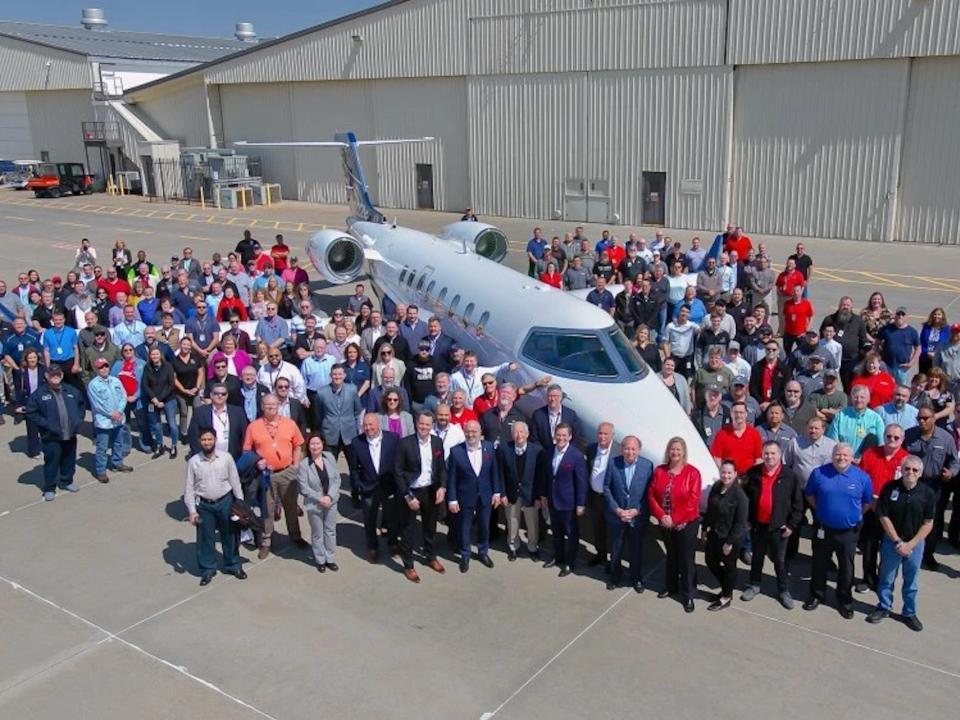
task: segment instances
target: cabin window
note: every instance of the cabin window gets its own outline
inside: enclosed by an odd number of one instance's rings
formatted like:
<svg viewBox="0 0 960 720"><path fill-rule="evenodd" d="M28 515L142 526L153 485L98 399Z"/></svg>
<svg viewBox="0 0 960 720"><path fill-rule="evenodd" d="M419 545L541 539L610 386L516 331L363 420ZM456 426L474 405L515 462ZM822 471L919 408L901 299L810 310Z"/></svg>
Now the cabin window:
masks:
<svg viewBox="0 0 960 720"><path fill-rule="evenodd" d="M607 353L600 339L596 334L587 332L554 331L543 330L532 332L523 347L520 355L536 363L561 373L610 378L618 377L618 373L611 358Z"/></svg>

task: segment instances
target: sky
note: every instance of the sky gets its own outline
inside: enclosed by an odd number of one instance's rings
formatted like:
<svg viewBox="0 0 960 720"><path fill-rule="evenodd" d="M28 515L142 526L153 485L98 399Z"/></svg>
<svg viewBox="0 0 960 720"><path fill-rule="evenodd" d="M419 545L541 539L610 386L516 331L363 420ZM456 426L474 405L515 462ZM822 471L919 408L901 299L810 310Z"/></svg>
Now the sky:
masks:
<svg viewBox="0 0 960 720"><path fill-rule="evenodd" d="M240 21L253 22L259 37L277 37L379 4L384 0L275 0L269 3L262 0L209 0L205 3L194 0L82 0L75 2L64 0L49 0L45 2L3 2L0 6L0 20L34 22L73 26L80 24L81 8L96 7L103 9L110 28L129 31L162 32L211 37L232 37L235 23Z"/></svg>

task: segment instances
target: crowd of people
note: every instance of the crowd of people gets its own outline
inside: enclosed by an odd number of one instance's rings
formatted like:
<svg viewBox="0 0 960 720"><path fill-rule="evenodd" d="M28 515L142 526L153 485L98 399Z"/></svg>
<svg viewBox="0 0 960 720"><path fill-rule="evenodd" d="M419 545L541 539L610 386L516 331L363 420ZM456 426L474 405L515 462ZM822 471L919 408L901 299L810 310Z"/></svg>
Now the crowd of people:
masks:
<svg viewBox="0 0 960 720"><path fill-rule="evenodd" d="M86 412L91 412L96 479L107 484L110 472L128 472L133 444L156 459L188 450L183 499L196 533L201 584L209 583L218 569L215 541L220 535L223 571L244 578L237 547L242 539L267 558L282 518L291 544L312 549L318 572L336 571L340 456L349 468L346 489L363 518L367 560L378 563L384 542L410 582L421 582L414 561L444 574L439 524L445 524L447 551L467 573L472 559L491 568L490 542L502 524L508 562L524 553L567 577L578 563L581 524L589 530L595 550L588 564L604 568L610 590L622 585L624 559L629 557L629 586L644 592L643 545L656 524L666 551L666 584L660 596L675 595L690 613L697 595L696 547L704 542L706 565L719 586L708 607L720 611L732 603L740 561L750 567L741 602L758 597L766 558L772 559L779 603L793 609L789 578L801 535L809 529L813 550L808 611L822 604L835 555L837 610L852 618L854 592L876 591L879 603L867 620L878 622L891 613L896 575L903 572L903 622L917 631L918 569L936 570L938 542L960 547L960 515L944 522L958 469L955 391L960 383L960 325L949 325L943 308L934 309L918 332L904 306L890 311L876 292L858 314L849 296L815 328L808 288L816 270L802 242L776 274L767 249L731 226L707 250L696 237L687 249L658 231L651 244L631 233L624 246L607 230L595 244L579 229L548 242L537 227L527 249L530 275L561 289L587 291L586 300L605 310L634 341L637 352L689 416L719 466L719 479L702 498L700 471L687 461L687 443L678 434L657 466L641 456L644 439L629 435L616 444L611 423L585 429L549 376L521 387L507 380L515 364L481 367L477 356L456 346L437 317L423 318L415 305L378 306L360 283L326 322L317 314L307 275L281 235L266 249L247 231L232 253L197 260L189 247L162 264L117 242L103 259L85 238L65 279L26 271L10 289L0 281L5 400L25 427L27 455L43 458L43 499L53 501L59 488L76 493L76 444ZM540 389L547 402L528 416L515 405L521 396ZM241 537L235 520L245 507L256 518ZM552 534L552 554L540 557L546 532ZM311 531L308 542L300 526L304 515ZM862 572L854 569L857 548L862 552Z"/></svg>

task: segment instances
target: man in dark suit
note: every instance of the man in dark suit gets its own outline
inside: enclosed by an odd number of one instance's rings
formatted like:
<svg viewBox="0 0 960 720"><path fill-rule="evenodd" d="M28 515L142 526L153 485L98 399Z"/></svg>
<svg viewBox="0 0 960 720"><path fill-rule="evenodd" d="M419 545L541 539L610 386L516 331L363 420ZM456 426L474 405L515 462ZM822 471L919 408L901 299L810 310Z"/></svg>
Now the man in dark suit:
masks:
<svg viewBox="0 0 960 720"><path fill-rule="evenodd" d="M354 503L362 509L367 548L367 562L376 563L378 553L378 511L383 508L383 518L388 529L390 546L395 547L398 543L397 517L398 513L395 476L397 447L400 439L394 432L382 431L377 413L366 413L362 422L362 433L353 439L350 457L350 475L351 491Z"/></svg>
<svg viewBox="0 0 960 720"><path fill-rule="evenodd" d="M492 443L496 448L511 441L513 425L517 422L525 422L525 415L515 406L516 396L516 387L510 383L503 383L497 390L497 405L484 412L480 417L482 435L485 440Z"/></svg>
<svg viewBox="0 0 960 720"><path fill-rule="evenodd" d="M531 417L531 437L547 451L554 443L556 429L560 423L568 425L572 436L570 442L576 444L582 442L582 436L580 422L576 412L570 408L562 406L563 392L560 386L556 384L550 384L546 390L547 401L546 405L534 411Z"/></svg>
<svg viewBox="0 0 960 720"><path fill-rule="evenodd" d="M762 464L754 466L747 471L742 486L748 498L748 520L752 545L752 558L749 583L740 600L749 601L759 594L765 557L769 553L773 561L777 580L779 601L784 608L792 610L794 603L789 591L789 567L786 558L788 539L792 534L798 531L805 509L800 481L792 469L782 463L782 453L779 445L775 440L764 443L762 454Z"/></svg>
<svg viewBox="0 0 960 720"><path fill-rule="evenodd" d="M241 372L241 379L238 400L232 400L228 393L228 404L235 404L242 408L249 423L262 415L262 399L272 391L257 382L257 370L252 366L247 366Z"/></svg>
<svg viewBox="0 0 960 720"><path fill-rule="evenodd" d="M212 404L198 406L194 409L188 431L188 438L191 456L201 451L199 439L199 429L206 427L213 428L217 435L216 450L226 449L236 462L241 456L244 437L248 422L243 410L239 407L228 404L228 388L224 383L213 382L208 389Z"/></svg>
<svg viewBox="0 0 960 720"><path fill-rule="evenodd" d="M398 500L401 554L404 567L404 576L412 582L419 583L420 579L413 565L413 550L416 531L415 520L419 511L423 529L423 546L427 566L441 574L445 572L445 568L436 557L435 534L440 509L446 494L447 478L442 441L431 433L435 419L432 413L424 411L417 414L415 424L416 432L400 440L397 449L395 474Z"/></svg>
<svg viewBox="0 0 960 720"><path fill-rule="evenodd" d="M621 563L624 547L628 548L630 559L630 584L637 593L645 591L642 579L642 548L644 533L649 521L649 507L647 503L647 489L653 473L653 465L649 460L640 457L641 443L637 437L631 435L625 437L621 443L621 455L611 459L607 465L604 481L604 496L606 503L611 555L611 574L606 586L609 591L619 586L622 572Z"/></svg>
<svg viewBox="0 0 960 720"><path fill-rule="evenodd" d="M306 433L308 428L308 411L298 399L290 395L290 381L286 378L280 377L276 379L274 390L280 402L279 411L280 415L288 417L296 423L301 432Z"/></svg>
<svg viewBox="0 0 960 720"><path fill-rule="evenodd" d="M451 449L448 461L448 511L454 514L460 514L460 573L468 572L471 553L471 534L474 520L476 517L478 537L478 560L488 568L493 568L493 563L489 556L489 528L491 511L498 506L503 492L493 444L482 440L480 422L471 419L463 427L466 442Z"/></svg>
<svg viewBox="0 0 960 720"><path fill-rule="evenodd" d="M430 342L430 354L436 361L444 372L448 372L452 370L453 366L451 352L454 346L454 340L446 335L442 334L442 325L440 319L435 316L429 319L427 326L428 332L425 339Z"/></svg>
<svg viewBox="0 0 960 720"><path fill-rule="evenodd" d="M228 373L228 364L225 357L220 357L214 364L214 376L208 381L204 396L209 399L210 397L210 391L214 383L222 383L227 387L228 393L228 404L242 407L243 404L240 392L240 380L235 376Z"/></svg>
<svg viewBox="0 0 960 720"><path fill-rule="evenodd" d="M496 447L504 493L500 498L505 510L507 529L508 561L515 561L519 547L520 519L524 519L527 530L527 549L531 559L539 560L539 526L540 498L536 494L539 484L539 475L544 471L543 450L540 445L529 440L529 429L525 421L515 421L512 427L512 440ZM493 409L487 412L497 412Z"/></svg>
<svg viewBox="0 0 960 720"><path fill-rule="evenodd" d="M546 465L540 492L541 502L549 507L554 546L554 557L543 567L560 567L559 577L570 575L575 564L579 541L578 517L584 515L588 483L586 463L583 454L571 444L572 430L566 423L560 423L555 431L553 447L546 451Z"/></svg>
<svg viewBox="0 0 960 720"><path fill-rule="evenodd" d="M613 443L614 427L612 423L602 421L597 429L597 440L587 446L586 458L590 487L588 491L587 514L591 526L596 554L588 561L590 566L605 564L608 572L610 567L607 556L607 527L606 518L608 514L607 502L605 498L604 484L607 468L612 458L617 455L617 449Z"/></svg>

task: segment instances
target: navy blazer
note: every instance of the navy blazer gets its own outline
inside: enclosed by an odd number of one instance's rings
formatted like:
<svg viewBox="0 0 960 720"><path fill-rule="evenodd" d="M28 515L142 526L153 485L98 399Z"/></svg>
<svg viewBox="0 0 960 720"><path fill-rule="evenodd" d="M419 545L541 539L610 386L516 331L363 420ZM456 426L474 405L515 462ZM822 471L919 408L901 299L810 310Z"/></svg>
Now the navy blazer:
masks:
<svg viewBox="0 0 960 720"><path fill-rule="evenodd" d="M629 527L645 526L649 518L649 506L647 500L647 491L653 472L653 464L642 456L636 459L632 481L628 492L626 485L625 472L626 463L623 457L615 457L608 462L604 481L604 495L606 502L606 510L605 514L608 524L622 526L622 522L616 514L616 510L638 510L639 514L629 522Z"/></svg>
<svg viewBox="0 0 960 720"><path fill-rule="evenodd" d="M447 474L448 482L446 499L448 503L458 502L462 508L470 509L476 507L477 503L489 505L494 494L504 494L495 451L491 442L481 441L482 457L481 470L478 476L474 471L469 459L466 442L452 447L447 463Z"/></svg>
<svg viewBox="0 0 960 720"><path fill-rule="evenodd" d="M501 443L497 449L502 486L509 502L514 504L519 499L523 507L531 507L537 498L536 492L540 484L540 475L543 471L543 450L540 445L528 439L522 476L517 473L517 459L514 442Z"/></svg>
<svg viewBox="0 0 960 720"><path fill-rule="evenodd" d="M545 454L542 488L540 495L547 498L551 508L560 511L571 511L579 507L585 507L589 477L584 455L570 443L566 449L556 472L553 471L553 460L556 453L556 446L551 446Z"/></svg>
<svg viewBox="0 0 960 720"><path fill-rule="evenodd" d="M236 462L242 454L243 441L248 423L245 413L242 408L230 404L226 405L229 421L228 452ZM187 435L191 456L201 451L199 441L199 430L205 427L216 428L213 417L213 405L202 405L194 409L188 429Z"/></svg>
<svg viewBox="0 0 960 720"><path fill-rule="evenodd" d="M379 474L375 468L370 454L369 441L366 435L362 433L353 439L351 443L350 471L351 489L367 496L380 488L388 497L396 492L395 472L396 454L400 438L394 433L387 430L381 430L380 466Z"/></svg>
<svg viewBox="0 0 960 720"><path fill-rule="evenodd" d="M46 385L46 376L45 378L46 367L42 364L38 364L37 371L37 387L29 388L29 375L25 370L19 369L13 371L15 402L16 406L24 406L32 392Z"/></svg>
<svg viewBox="0 0 960 720"><path fill-rule="evenodd" d="M530 437L545 449L551 448L555 442L550 427L548 408L544 406L534 411L531 417ZM560 421L570 425L572 429L571 445L577 446L582 440L580 422L577 412L563 405L561 411Z"/></svg>

